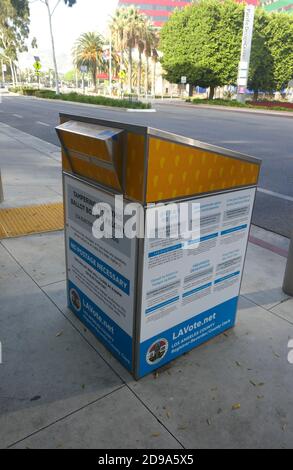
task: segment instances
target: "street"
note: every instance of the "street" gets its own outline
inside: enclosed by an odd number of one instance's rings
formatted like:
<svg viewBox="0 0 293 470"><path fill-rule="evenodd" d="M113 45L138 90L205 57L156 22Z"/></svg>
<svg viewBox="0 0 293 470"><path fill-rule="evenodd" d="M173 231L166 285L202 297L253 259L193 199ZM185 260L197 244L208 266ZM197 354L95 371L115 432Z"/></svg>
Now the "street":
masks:
<svg viewBox="0 0 293 470"><path fill-rule="evenodd" d="M65 102L44 101L31 98L4 95L0 104L0 121L55 145L59 145L54 129L58 122L58 113L63 112L98 117L106 119L151 126L245 153L263 159L262 168L254 211L253 222L256 225L289 238L293 227L293 154L292 119L287 117L271 116L233 111L191 108L169 104L155 104L156 113L133 113L122 110L100 108L89 105L81 105Z"/></svg>

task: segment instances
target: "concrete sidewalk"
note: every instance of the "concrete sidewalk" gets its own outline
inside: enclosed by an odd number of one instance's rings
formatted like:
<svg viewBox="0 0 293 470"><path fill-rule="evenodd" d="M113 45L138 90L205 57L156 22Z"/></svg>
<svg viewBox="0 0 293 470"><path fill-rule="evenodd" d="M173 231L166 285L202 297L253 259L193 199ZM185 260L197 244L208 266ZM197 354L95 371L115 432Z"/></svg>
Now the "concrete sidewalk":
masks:
<svg viewBox="0 0 293 470"><path fill-rule="evenodd" d="M293 364L288 363L288 342L293 336L293 300L282 292L281 287L286 260L285 256L289 240L253 226L247 255L236 327L184 355L159 371L136 382L66 307L64 246L63 231L8 239L0 241L0 339L2 346L2 363L0 367L0 447L25 448L193 448L293 448ZM33 145L42 144L30 139L31 151L22 165L28 179L34 165L34 152L41 154L50 175L48 188L52 193L38 194L37 183L31 187L34 198L60 198L60 166L59 157L52 148L34 149ZM8 174L11 182L10 204L18 204L13 191L18 188L23 202L32 201L18 179L23 173L18 174L2 156L4 165L4 192ZM42 164L36 161L38 177L45 177ZM17 143L5 130L12 145ZM32 162L26 167L29 157Z"/></svg>
<svg viewBox="0 0 293 470"><path fill-rule="evenodd" d="M61 161L60 149L56 146L2 123L0 124L0 165L4 194L4 203L1 204L1 208L25 206L33 204L42 204L52 202L62 202L62 196Z"/></svg>

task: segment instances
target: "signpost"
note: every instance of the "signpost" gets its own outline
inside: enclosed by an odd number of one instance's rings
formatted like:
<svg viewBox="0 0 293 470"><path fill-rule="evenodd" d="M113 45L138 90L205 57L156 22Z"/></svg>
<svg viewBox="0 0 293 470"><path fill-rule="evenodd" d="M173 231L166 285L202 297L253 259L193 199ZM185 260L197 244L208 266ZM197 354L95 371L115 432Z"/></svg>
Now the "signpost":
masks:
<svg viewBox="0 0 293 470"><path fill-rule="evenodd" d="M112 33L110 28L109 35L109 44L107 44L103 47L104 53L104 58L105 62L108 62L109 66L109 90L110 98L112 95L112 82L113 78L112 61Z"/></svg>
<svg viewBox="0 0 293 470"><path fill-rule="evenodd" d="M238 70L237 87L237 100L241 102L245 102L245 95L247 87L248 76L251 46L253 32L253 28L255 8L254 5L246 5L245 9L243 27L242 43L240 59Z"/></svg>
<svg viewBox="0 0 293 470"><path fill-rule="evenodd" d="M42 66L40 60L41 59L37 56L33 57L35 58L35 62L34 62L33 66L35 70L36 75L38 78L38 87L40 87L40 73Z"/></svg>
<svg viewBox="0 0 293 470"><path fill-rule="evenodd" d="M36 72L36 75L39 75L40 73L40 71L42 67L40 62L35 62L33 65L34 68Z"/></svg>
<svg viewBox="0 0 293 470"><path fill-rule="evenodd" d="M80 67L80 71L82 74L82 85L83 93L85 93L85 89L84 74L88 72L88 67L85 65L81 65Z"/></svg>
<svg viewBox="0 0 293 470"><path fill-rule="evenodd" d="M126 77L126 71L122 69L122 70L119 71L118 76L120 80L120 94L122 98L123 96L123 85L125 81Z"/></svg>

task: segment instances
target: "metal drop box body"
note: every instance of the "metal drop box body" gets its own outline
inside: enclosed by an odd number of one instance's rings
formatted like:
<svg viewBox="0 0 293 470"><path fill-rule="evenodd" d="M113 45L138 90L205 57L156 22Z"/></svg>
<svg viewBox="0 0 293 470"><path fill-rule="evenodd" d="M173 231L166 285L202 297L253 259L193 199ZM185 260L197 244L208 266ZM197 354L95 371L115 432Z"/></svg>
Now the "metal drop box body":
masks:
<svg viewBox="0 0 293 470"><path fill-rule="evenodd" d="M211 338L234 326L236 317L237 305L260 164L257 159L191 139L151 128L104 120L61 114L61 124L56 128L62 148L67 284L68 306L125 367L138 379ZM200 235L186 242L180 235L173 237L160 237L155 225L157 207L175 208L187 202L196 208L194 214L200 214ZM121 233L130 221L133 204L140 207L137 223L149 236L133 237L119 236L95 238L93 228L96 220L95 209L97 203L107 204L113 215L113 226ZM122 216L117 217L117 196L123 196ZM169 229L182 222L171 216Z"/></svg>

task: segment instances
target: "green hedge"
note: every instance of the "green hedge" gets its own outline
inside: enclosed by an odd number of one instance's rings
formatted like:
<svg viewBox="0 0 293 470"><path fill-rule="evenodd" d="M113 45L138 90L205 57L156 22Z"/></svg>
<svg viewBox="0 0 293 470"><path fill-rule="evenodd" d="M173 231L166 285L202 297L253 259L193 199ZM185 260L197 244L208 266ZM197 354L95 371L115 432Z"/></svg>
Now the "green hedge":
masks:
<svg viewBox="0 0 293 470"><path fill-rule="evenodd" d="M194 104L201 104L216 105L234 107L246 107L246 104L242 103L239 102L235 100L219 99L213 99L211 100L207 99L195 98L193 99L188 99L187 101L191 102Z"/></svg>
<svg viewBox="0 0 293 470"><path fill-rule="evenodd" d="M276 105L272 104L272 101L268 102L268 105L255 105L249 101L246 101L246 103L242 103L235 100L221 99L215 99L211 100L207 99L195 98L193 99L186 99L186 102L189 102L193 104L208 105L217 105L222 106L242 108L257 109L262 109L280 111L287 111L292 112L293 110L284 106L283 108L280 104L280 102L276 102Z"/></svg>
<svg viewBox="0 0 293 470"><path fill-rule="evenodd" d="M19 87L14 88L10 88L9 91L19 93L23 95L30 96L35 96L40 98L55 99L60 99L65 101L78 102L90 104L107 106L127 108L132 108L147 109L151 108L151 103L143 103L139 101L135 101L124 99L116 99L108 97L102 96L95 96L79 94L75 92L65 93L61 93L58 95L53 91L44 89L38 90L38 89Z"/></svg>

